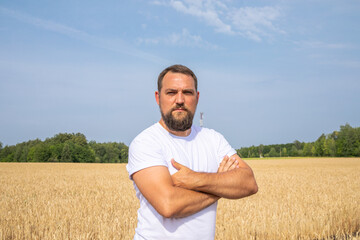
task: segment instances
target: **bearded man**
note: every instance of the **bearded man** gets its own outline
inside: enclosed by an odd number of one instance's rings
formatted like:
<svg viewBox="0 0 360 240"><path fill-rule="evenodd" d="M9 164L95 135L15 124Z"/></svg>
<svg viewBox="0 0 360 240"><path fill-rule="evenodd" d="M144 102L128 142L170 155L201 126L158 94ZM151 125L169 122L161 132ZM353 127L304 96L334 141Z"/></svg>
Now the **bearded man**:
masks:
<svg viewBox="0 0 360 240"><path fill-rule="evenodd" d="M173 65L162 71L158 78L158 89L155 93L155 99L160 108L161 116L160 121L141 132L132 142L129 149L129 159L127 167L130 178L133 182L140 205L138 212L138 222L134 239L214 239L217 203L220 198L239 199L256 193L258 189L252 170L237 154L221 134L211 129L203 128L191 125L199 99L199 93L197 89L197 77L190 69L182 65Z"/></svg>

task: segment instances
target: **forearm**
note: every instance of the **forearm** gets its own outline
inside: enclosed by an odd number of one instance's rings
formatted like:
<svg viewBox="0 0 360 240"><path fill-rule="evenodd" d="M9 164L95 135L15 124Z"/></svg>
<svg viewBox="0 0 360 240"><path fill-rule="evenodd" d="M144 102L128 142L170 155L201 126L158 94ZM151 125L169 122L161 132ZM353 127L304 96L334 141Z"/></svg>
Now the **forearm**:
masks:
<svg viewBox="0 0 360 240"><path fill-rule="evenodd" d="M238 168L227 172L215 173L195 173L194 176L193 186L190 186L192 190L204 192L212 194L221 197L232 199L237 199L245 197L253 194L257 192L257 186L252 170L249 168Z"/></svg>
<svg viewBox="0 0 360 240"><path fill-rule="evenodd" d="M208 193L221 197L233 199L242 198L256 193L258 189L252 170L238 155L234 154L231 158L230 162L225 158L220 165L218 173L202 173L193 171L173 161L173 165L176 166L179 171L171 176L175 186L196 191ZM229 164L228 163L236 163L236 168L228 168Z"/></svg>
<svg viewBox="0 0 360 240"><path fill-rule="evenodd" d="M216 202L220 198L211 194L198 192L191 190L182 188L175 186L170 175L167 167L161 166L156 166L152 167L146 168L133 174L132 177L140 191L147 200L160 215L168 218L175 217L179 218L188 216L198 212Z"/></svg>
<svg viewBox="0 0 360 240"><path fill-rule="evenodd" d="M209 206L216 202L220 197L216 196L212 194L190 190L178 187L173 187L166 199L166 201L163 206L165 208L163 214L159 212L162 216L169 217L179 218L189 216L196 213Z"/></svg>

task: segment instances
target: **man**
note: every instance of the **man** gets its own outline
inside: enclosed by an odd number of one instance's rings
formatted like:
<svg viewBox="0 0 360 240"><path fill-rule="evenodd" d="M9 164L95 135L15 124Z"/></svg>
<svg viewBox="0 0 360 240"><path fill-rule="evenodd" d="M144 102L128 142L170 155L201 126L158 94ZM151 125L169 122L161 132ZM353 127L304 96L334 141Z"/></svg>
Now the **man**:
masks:
<svg viewBox="0 0 360 240"><path fill-rule="evenodd" d="M192 122L199 99L199 93L197 89L197 79L194 73L187 67L180 65L174 65L167 68L158 76L158 90L154 94L161 113L161 120L141 133L131 142L129 150L129 161L127 167L130 177L134 182L136 194L140 201L140 207L138 213L138 222L134 239L214 239L215 231L217 200L221 198L237 199L248 196L257 192L257 185L252 170L236 153L222 135L211 129L192 126Z"/></svg>

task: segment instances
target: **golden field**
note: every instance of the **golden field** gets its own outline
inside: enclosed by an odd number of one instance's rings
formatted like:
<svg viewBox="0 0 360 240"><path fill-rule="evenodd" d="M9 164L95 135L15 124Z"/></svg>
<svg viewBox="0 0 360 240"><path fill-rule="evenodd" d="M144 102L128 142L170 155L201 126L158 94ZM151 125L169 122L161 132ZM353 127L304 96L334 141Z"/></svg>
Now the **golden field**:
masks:
<svg viewBox="0 0 360 240"><path fill-rule="evenodd" d="M63 163L0 163L0 239L132 239L136 225L136 218L138 203L132 184L128 177L124 164L85 164ZM360 158L332 158L306 158L302 159L287 159L253 160L247 161L254 171L260 189L256 195L240 200L229 200L223 199L219 200L216 230L216 239L360 239Z"/></svg>

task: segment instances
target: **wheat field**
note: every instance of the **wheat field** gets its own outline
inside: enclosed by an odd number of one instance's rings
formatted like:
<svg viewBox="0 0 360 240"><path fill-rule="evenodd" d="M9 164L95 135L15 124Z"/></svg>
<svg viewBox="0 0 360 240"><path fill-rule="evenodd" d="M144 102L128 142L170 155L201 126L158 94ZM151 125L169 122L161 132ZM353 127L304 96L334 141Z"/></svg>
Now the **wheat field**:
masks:
<svg viewBox="0 0 360 240"><path fill-rule="evenodd" d="M136 225L136 218L138 203L132 184L128 177L124 164L85 164L63 163L0 163L0 239L132 239ZM216 229L216 239L360 239L360 158L355 158L308 158L304 159L287 159L251 160L246 162L253 168L260 190L256 195L239 200L229 200L223 199L219 200Z"/></svg>

